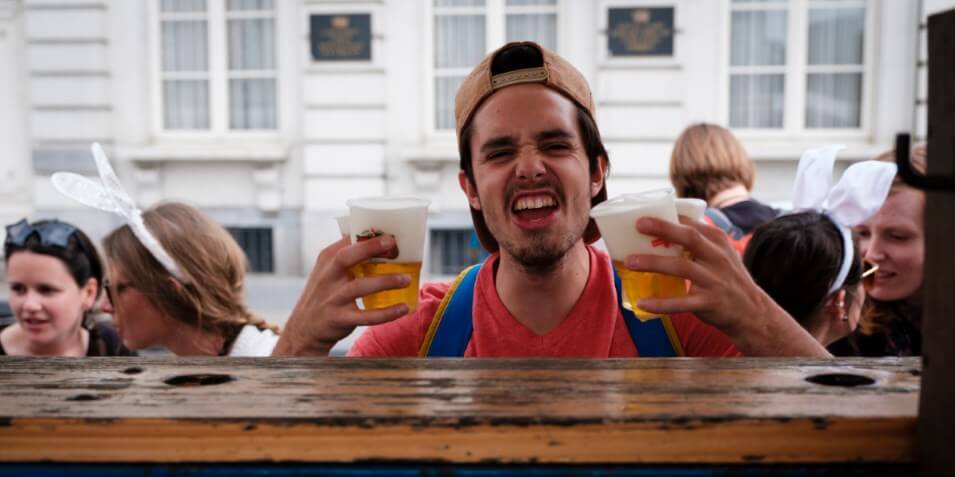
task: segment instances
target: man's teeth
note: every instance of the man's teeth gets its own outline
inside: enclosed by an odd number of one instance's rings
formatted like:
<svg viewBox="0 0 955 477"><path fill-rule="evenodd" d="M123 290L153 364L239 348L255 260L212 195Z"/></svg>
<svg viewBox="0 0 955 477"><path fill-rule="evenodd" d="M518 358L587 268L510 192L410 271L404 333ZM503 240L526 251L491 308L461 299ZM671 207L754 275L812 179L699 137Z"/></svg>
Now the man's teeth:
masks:
<svg viewBox="0 0 955 477"><path fill-rule="evenodd" d="M556 206L556 203L551 196L530 196L526 197L523 197L517 200L514 209L517 211Z"/></svg>

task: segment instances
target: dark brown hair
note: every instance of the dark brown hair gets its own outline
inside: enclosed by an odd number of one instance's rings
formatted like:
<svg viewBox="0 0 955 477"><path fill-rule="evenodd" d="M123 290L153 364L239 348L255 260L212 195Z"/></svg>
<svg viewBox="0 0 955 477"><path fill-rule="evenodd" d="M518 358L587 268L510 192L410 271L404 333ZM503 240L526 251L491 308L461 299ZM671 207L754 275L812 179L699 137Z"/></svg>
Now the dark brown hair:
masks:
<svg viewBox="0 0 955 477"><path fill-rule="evenodd" d="M778 304L803 326L807 327L830 296L829 290L836 278L843 260L843 239L836 225L826 216L817 212L800 212L779 217L756 228L743 256L744 263L756 283ZM857 285L861 282L861 261L858 249L856 245L848 274L841 288L846 290L846 302L851 302Z"/></svg>

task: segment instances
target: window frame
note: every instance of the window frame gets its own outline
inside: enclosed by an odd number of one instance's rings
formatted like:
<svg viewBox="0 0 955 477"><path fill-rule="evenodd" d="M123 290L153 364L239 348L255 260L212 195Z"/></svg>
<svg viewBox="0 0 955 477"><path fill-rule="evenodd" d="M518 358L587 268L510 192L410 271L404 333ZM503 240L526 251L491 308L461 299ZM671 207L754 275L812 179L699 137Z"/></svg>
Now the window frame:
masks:
<svg viewBox="0 0 955 477"><path fill-rule="evenodd" d="M874 76L877 69L875 54L879 40L876 21L879 2L872 0L824 0L816 2L809 0L786 0L787 22L787 43L784 76L783 126L779 128L733 128L734 133L745 139L777 139L781 138L831 140L864 141L871 138L873 123ZM805 125L808 73L815 71L832 72L847 67L827 65L808 65L808 50L809 8L815 7L854 8L865 7L862 77L862 91L860 97L860 124L858 128L810 128ZM720 117L723 124L730 124L730 77L735 72L748 69L755 72L776 67L754 66L734 67L730 65L730 55L732 28L732 12L742 10L764 10L765 5L761 3L734 5L732 0L726 0L723 23L725 32L722 36L720 86Z"/></svg>
<svg viewBox="0 0 955 477"><path fill-rule="evenodd" d="M435 83L439 73L434 63L435 20L437 15L451 12L463 14L472 13L484 14L485 20L485 36L484 55L488 54L504 44L506 40L506 15L512 13L523 14L546 13L555 15L556 39L555 51L559 53L563 49L561 31L564 27L561 22L565 16L564 12L565 4L564 0L556 0L555 5L506 6L506 0L485 0L485 6L457 7L434 7L434 0L426 0L424 8L425 28L423 58L424 85L422 89L423 97L423 128L426 136L434 142L450 145L455 143L455 129L437 129L436 101L435 96L436 88ZM457 68L453 72L467 75L473 67Z"/></svg>
<svg viewBox="0 0 955 477"><path fill-rule="evenodd" d="M226 9L227 0L207 0L206 12L170 13L161 13L159 0L148 0L149 36L151 103L151 115L154 135L162 139L203 141L221 139L273 140L281 137L284 124L283 84L282 80L283 72L280 24L282 17L281 6L283 2L275 0L270 15L274 23L273 31L275 48L274 52L275 64L271 70L275 83L275 127L270 129L230 129L230 103L229 80L233 78L245 78L246 71L237 75L228 67L228 33L227 26L230 19L245 17L264 18L263 11L230 11ZM163 18L204 18L207 23L208 71L206 76L209 82L209 129L169 129L164 125L163 94L163 81L169 74L163 72L161 66L162 51L161 24ZM253 70L258 75L267 70Z"/></svg>

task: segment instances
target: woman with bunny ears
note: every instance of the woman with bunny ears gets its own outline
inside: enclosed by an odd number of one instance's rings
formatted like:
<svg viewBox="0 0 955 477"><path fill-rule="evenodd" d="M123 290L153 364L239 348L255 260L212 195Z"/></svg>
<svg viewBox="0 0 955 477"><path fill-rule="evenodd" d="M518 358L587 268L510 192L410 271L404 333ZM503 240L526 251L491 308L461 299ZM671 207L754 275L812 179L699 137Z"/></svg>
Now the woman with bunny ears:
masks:
<svg viewBox="0 0 955 477"><path fill-rule="evenodd" d="M184 280L171 275L142 245L127 224L109 234L103 241L110 279L107 285L108 300L103 306L104 311L112 313L115 324L126 345L136 350L160 343L179 356L217 355L242 356L269 356L278 338L278 328L253 315L244 304L245 255L227 231L208 217L191 206L175 202L158 205L143 212L143 220L147 228L177 264Z"/></svg>
<svg viewBox="0 0 955 477"><path fill-rule="evenodd" d="M99 144L94 144L92 150L100 177L99 183L71 173L57 173L52 177L55 188L83 204L120 215L127 222L104 238L104 251L108 262L107 299L102 309L113 314L114 321L125 344L133 350L160 344L179 356L269 356L278 339L278 329L250 313L244 302L244 282L247 262L243 252L225 229L197 209L181 203L166 203L141 211L121 187Z"/></svg>
<svg viewBox="0 0 955 477"><path fill-rule="evenodd" d="M835 156L842 146L827 146L807 151L801 158L794 188L794 213L784 215L757 228L744 253L743 261L756 283L824 346L828 346L853 332L859 323L865 293L862 287L862 255L850 228L864 222L877 212L885 200L895 172L894 164L867 161L851 165L834 188L830 186Z"/></svg>
<svg viewBox="0 0 955 477"><path fill-rule="evenodd" d="M859 330L842 344L845 351L836 348L836 352L866 356L921 356L921 302L924 262L924 226L925 192L907 185L897 176L893 182L888 198L877 214L854 229L859 238L861 252L872 273L864 280L867 297ZM916 172L924 174L926 167L926 147L922 144L914 147L911 156L911 163ZM877 161L893 162L896 157L893 150L876 157Z"/></svg>

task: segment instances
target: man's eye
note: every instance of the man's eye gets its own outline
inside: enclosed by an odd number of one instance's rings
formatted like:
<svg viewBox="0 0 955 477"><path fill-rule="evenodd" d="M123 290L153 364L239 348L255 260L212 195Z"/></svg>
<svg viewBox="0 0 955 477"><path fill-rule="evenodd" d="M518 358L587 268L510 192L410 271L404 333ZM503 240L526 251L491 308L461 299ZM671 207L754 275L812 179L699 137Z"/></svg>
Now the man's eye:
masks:
<svg viewBox="0 0 955 477"><path fill-rule="evenodd" d="M496 151L492 152L487 155L487 160L492 160L506 158L510 156L512 151L508 151L504 150L506 151Z"/></svg>
<svg viewBox="0 0 955 477"><path fill-rule="evenodd" d="M12 284L10 287L11 292L15 293L16 294L22 294L26 292L26 287L21 284Z"/></svg>
<svg viewBox="0 0 955 477"><path fill-rule="evenodd" d="M544 146L545 150L552 151L564 151L570 149L569 145L565 143L551 143Z"/></svg>
<svg viewBox="0 0 955 477"><path fill-rule="evenodd" d="M38 292L44 295L48 295L54 293L58 291L57 289L49 286L43 285L42 285L37 288Z"/></svg>

